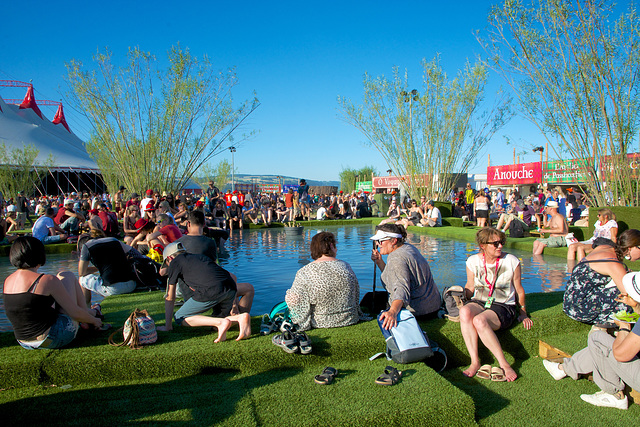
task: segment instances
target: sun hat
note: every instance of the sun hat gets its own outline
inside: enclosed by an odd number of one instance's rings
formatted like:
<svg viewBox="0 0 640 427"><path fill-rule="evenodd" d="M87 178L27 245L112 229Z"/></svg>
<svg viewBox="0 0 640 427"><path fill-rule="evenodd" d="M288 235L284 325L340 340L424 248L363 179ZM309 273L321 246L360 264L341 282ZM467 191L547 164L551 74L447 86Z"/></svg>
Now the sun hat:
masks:
<svg viewBox="0 0 640 427"><path fill-rule="evenodd" d="M139 233L149 222L149 221L143 218L138 219L134 225L135 229L136 227L136 232Z"/></svg>
<svg viewBox="0 0 640 427"><path fill-rule="evenodd" d="M640 272L633 272L631 273L627 273L623 278L623 285L629 297L630 297L637 302L640 302Z"/></svg>
<svg viewBox="0 0 640 427"><path fill-rule="evenodd" d="M149 190L146 190L145 194L148 195L153 195L153 190L151 189L147 189Z"/></svg>
<svg viewBox="0 0 640 427"><path fill-rule="evenodd" d="M553 208L557 208L559 207L558 202L552 200L547 203L546 207Z"/></svg>
<svg viewBox="0 0 640 427"><path fill-rule="evenodd" d="M370 237L370 240L378 241L387 240L391 238L402 238L402 235L397 233L388 232L381 230L377 230L376 234L374 236Z"/></svg>
<svg viewBox="0 0 640 427"><path fill-rule="evenodd" d="M169 244L164 248L163 255L163 262L162 266L164 267L166 263L167 258L170 256L180 253L186 252L186 250L181 242L176 241Z"/></svg>
<svg viewBox="0 0 640 427"><path fill-rule="evenodd" d="M153 211L157 210L155 208L155 204L153 202L149 202L145 208L144 211L146 212Z"/></svg>

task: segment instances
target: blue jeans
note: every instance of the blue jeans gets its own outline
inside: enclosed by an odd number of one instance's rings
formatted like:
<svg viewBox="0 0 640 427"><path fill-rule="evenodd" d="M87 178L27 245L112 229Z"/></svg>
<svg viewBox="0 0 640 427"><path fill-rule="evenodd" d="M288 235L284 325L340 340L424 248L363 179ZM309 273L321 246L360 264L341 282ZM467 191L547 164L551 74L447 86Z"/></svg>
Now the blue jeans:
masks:
<svg viewBox="0 0 640 427"><path fill-rule="evenodd" d="M68 345L76 336L79 326L78 322L72 319L67 315L63 314L59 314L55 324L52 325L46 338L41 341L18 341L21 346L26 349L56 349Z"/></svg>

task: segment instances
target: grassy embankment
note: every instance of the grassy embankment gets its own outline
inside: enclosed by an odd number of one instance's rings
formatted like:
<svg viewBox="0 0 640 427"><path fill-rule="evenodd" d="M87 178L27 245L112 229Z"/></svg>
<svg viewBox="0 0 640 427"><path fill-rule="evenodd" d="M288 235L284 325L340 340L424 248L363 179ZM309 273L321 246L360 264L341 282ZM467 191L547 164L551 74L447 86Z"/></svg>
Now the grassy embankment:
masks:
<svg viewBox="0 0 640 427"><path fill-rule="evenodd" d="M513 383L498 383L461 376L468 359L458 324L442 320L433 320L422 324L425 331L446 350L450 360L450 368L440 376L423 363L396 366L406 372L402 381L394 387L377 386L374 381L388 363L384 358L369 362L368 357L384 349L384 343L375 321L366 322L346 328L310 331L314 352L307 356L287 354L270 343L270 338L257 335L260 319L253 318L254 335L250 339L238 342L233 341L238 332L231 332L226 342L214 344L212 332L202 329L177 328L172 332L159 334L159 342L140 351L107 346L107 332L80 337L69 349L52 351L25 351L16 344L11 333L0 334L0 408L6 423L25 423L113 425L135 421L159 424L174 422L195 424L260 425L481 425L521 424L526 425L606 425L637 422L640 406L635 405L627 411L594 407L580 400L579 394L598 391L594 383L567 379L556 382L547 374L537 356L538 340L542 339L569 352L585 347L588 328L567 318L561 311L562 293L529 294L527 305L534 323L533 330L527 331L520 325L499 334L505 352L521 378ZM134 307L147 308L157 321L163 317L162 292L110 297L102 304L109 322L120 326ZM472 240L476 230L447 227L440 229L416 229L411 231ZM315 384L312 378L329 364L341 371L334 384L325 387ZM494 362L489 352L483 352L483 362ZM524 244L526 240L507 244Z"/></svg>

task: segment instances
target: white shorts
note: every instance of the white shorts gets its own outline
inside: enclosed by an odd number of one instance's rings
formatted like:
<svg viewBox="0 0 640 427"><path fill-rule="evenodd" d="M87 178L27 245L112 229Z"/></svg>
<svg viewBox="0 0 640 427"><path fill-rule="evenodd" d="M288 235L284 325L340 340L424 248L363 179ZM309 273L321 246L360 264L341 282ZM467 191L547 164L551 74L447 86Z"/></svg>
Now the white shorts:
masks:
<svg viewBox="0 0 640 427"><path fill-rule="evenodd" d="M112 284L109 286L105 286L102 279L99 274L89 274L80 278L79 282L82 287L105 297L109 296L129 293L136 289L137 283L135 280L124 282L120 282Z"/></svg>

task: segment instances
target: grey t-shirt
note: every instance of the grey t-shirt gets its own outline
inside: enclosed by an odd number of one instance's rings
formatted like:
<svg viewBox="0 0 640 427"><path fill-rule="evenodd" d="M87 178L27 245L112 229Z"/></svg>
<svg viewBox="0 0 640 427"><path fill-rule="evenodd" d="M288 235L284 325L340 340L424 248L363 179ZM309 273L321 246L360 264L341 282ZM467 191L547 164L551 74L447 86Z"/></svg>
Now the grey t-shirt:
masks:
<svg viewBox="0 0 640 427"><path fill-rule="evenodd" d="M427 261L413 245L405 243L388 255L385 268L381 275L384 286L389 293L389 303L395 300L402 300L404 307L410 310L417 316L428 314L438 310L441 304L441 297L434 280Z"/></svg>

